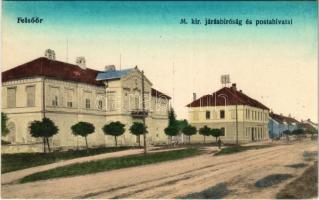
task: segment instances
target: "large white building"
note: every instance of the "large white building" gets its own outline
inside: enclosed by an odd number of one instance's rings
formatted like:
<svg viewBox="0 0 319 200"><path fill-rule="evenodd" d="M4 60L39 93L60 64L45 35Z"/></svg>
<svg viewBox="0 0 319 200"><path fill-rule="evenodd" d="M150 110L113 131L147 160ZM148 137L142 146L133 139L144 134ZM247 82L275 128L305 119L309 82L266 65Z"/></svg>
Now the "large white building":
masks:
<svg viewBox="0 0 319 200"><path fill-rule="evenodd" d="M94 124L96 132L88 136L88 142L90 146L113 145L114 141L113 137L109 136L105 136L101 128L107 123L114 121L120 121L125 124L126 133L118 138L119 145L137 145L138 139L129 132L129 128L134 121L142 121L142 73L137 67L121 70L116 70L114 65L106 66L104 71L99 71L87 68L84 57L78 57L75 64L67 63L55 60L55 52L49 49L45 53L45 57L41 57L13 68L2 73L2 111L8 115L8 125L10 132L4 139L12 143L1 149L5 152L41 151L41 141L31 137L28 128L31 122L35 120L41 120L44 116L49 118L55 122L59 129L59 133L52 138L51 145L55 148L73 148L85 145L83 137L77 137L72 134L70 127L80 121L85 121ZM145 105L147 113L146 123L149 132L147 137L148 143L164 143L168 140L163 131L168 123L168 110L170 97L152 88L152 83L144 76Z"/></svg>
<svg viewBox="0 0 319 200"><path fill-rule="evenodd" d="M222 129L224 134L221 138L223 142L228 143L237 143L235 142L244 143L260 140L265 140L269 138L268 133L269 110L266 106L254 99L248 96L241 91L237 89L236 84L232 84L232 87L224 87L217 91L211 94L205 95L197 99L195 97L194 101L187 105L189 112L189 122L198 129L206 125L211 128L215 128ZM197 135L192 137L192 142L197 142L202 141L203 136ZM206 137L210 140L214 139L211 137Z"/></svg>

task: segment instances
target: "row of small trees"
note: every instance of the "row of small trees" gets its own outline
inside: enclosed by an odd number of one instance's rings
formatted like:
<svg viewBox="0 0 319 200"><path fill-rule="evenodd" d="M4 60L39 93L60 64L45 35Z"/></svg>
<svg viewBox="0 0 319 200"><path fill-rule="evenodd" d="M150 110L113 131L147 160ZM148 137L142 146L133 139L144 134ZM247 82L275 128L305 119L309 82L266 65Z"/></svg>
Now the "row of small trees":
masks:
<svg viewBox="0 0 319 200"><path fill-rule="evenodd" d="M43 140L43 147L45 152L45 146L47 145L49 152L51 151L50 149L49 138L58 133L59 129L54 123L53 121L48 118L43 118L41 122L37 120L31 123L29 128L31 136L37 138L41 137ZM95 132L95 128L92 123L86 122L81 121L71 126L72 133L76 136L81 136L85 138L86 147L88 150L88 145L87 136ZM117 146L117 137L125 133L125 125L118 121L114 122L110 122L109 124L105 124L102 128L104 134L114 136L115 146ZM142 123L138 122L134 122L129 129L132 134L138 137L143 134L148 132L146 126ZM139 144L140 147L140 141Z"/></svg>
<svg viewBox="0 0 319 200"><path fill-rule="evenodd" d="M185 134L185 135L189 136L189 143L191 139L191 136L197 134L195 133L199 132L199 134L204 136L204 142L205 144L206 136L212 136L216 138L216 142L217 142L217 138L223 135L223 133L221 129L212 128L214 129L212 129L205 125L198 130L193 126L189 124L188 124L187 120L180 120L182 121L176 120L176 116L174 111L171 107L169 114L169 120L168 127L164 129L165 134L171 137L179 135L181 133Z"/></svg>
<svg viewBox="0 0 319 200"><path fill-rule="evenodd" d="M305 135L305 131L303 129L299 128L300 129L291 130L293 131L287 130L283 131L283 133L286 137L287 140L289 140L289 136L295 136L299 137L303 135Z"/></svg>

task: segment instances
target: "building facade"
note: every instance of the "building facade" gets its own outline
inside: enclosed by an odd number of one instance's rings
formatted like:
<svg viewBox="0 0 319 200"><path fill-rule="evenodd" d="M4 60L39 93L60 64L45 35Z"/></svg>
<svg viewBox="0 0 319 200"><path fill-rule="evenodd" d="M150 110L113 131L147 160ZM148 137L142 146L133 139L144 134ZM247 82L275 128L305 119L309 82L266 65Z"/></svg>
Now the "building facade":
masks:
<svg viewBox="0 0 319 200"><path fill-rule="evenodd" d="M141 113L142 107L142 72L136 67L123 70L116 70L114 66L107 66L104 71L99 71L87 68L83 57L78 57L75 64L73 64L57 61L51 52L46 51L46 57L41 57L6 71L2 73L2 111L8 115L8 126L10 133L3 139L11 143L7 148L7 152L16 151L37 151L41 150L41 141L31 137L28 128L31 122L35 120L40 120L44 117L50 118L59 127L59 132L50 141L51 145L57 149L76 148L86 145L83 137L73 135L70 127L80 121L85 121L94 124L96 131L88 136L88 142L90 146L110 146L114 145L114 138L110 136L105 136L102 130L103 126L112 121L119 121L125 124L125 133L117 139L120 145L137 145L138 139L129 132L129 127L136 121L142 121ZM160 143L165 143L167 140L163 130L167 126L168 120L168 110L170 97L154 89L151 82L144 75L144 86L145 112L147 115L145 120L148 127L148 131L147 142L151 144Z"/></svg>
<svg viewBox="0 0 319 200"><path fill-rule="evenodd" d="M221 138L224 143L237 143L245 143L253 141L264 140L268 139L268 125L269 109L258 101L251 98L244 94L241 90L237 90L235 83L230 87L225 87L211 94L205 95L197 99L195 97L194 101L187 105L189 112L189 122L198 129L206 125L211 128L215 128L222 129L223 135ZM192 137L192 142L202 142L204 137L198 134ZM213 137L207 137L208 140L213 140Z"/></svg>
<svg viewBox="0 0 319 200"><path fill-rule="evenodd" d="M295 119L290 116L288 116L288 117L281 114L276 114L272 112L271 112L269 116L270 116L269 121L268 128L269 126L269 137L272 138L280 138L284 136L284 131L287 130L292 131L298 129L299 125L299 122Z"/></svg>

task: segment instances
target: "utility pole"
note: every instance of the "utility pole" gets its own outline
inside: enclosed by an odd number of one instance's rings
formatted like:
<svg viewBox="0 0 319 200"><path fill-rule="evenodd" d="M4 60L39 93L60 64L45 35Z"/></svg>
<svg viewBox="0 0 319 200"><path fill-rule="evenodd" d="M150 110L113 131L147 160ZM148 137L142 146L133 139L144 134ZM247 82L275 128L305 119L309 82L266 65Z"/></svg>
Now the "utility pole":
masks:
<svg viewBox="0 0 319 200"><path fill-rule="evenodd" d="M238 111L237 98L236 101L236 143L238 146Z"/></svg>
<svg viewBox="0 0 319 200"><path fill-rule="evenodd" d="M144 127L145 125L145 119L146 115L145 110L145 97L144 92L145 94L144 88L145 90L144 85L144 71L142 70L141 74L142 72L142 116ZM147 148L146 144L147 146L146 139L146 134L144 131L143 135L144 143L144 155L148 154L147 153Z"/></svg>

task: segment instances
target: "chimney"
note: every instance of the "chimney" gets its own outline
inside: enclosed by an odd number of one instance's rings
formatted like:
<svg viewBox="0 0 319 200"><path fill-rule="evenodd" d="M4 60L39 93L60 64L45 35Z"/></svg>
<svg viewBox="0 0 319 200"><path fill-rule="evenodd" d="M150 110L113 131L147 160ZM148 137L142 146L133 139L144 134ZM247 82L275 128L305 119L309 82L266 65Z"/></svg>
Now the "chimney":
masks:
<svg viewBox="0 0 319 200"><path fill-rule="evenodd" d="M104 72L105 71L106 72L111 71L115 71L116 69L115 65L106 65L105 68Z"/></svg>
<svg viewBox="0 0 319 200"><path fill-rule="evenodd" d="M232 83L231 89L235 90L236 91L237 90L236 85L236 83Z"/></svg>
<svg viewBox="0 0 319 200"><path fill-rule="evenodd" d="M45 52L45 57L51 60L55 60L55 54L54 50L48 49L46 49Z"/></svg>
<svg viewBox="0 0 319 200"><path fill-rule="evenodd" d="M196 99L196 93L193 93L193 101L197 100Z"/></svg>
<svg viewBox="0 0 319 200"><path fill-rule="evenodd" d="M81 56L82 57L77 57L76 60L76 64L82 69L86 69L86 62L85 57Z"/></svg>

